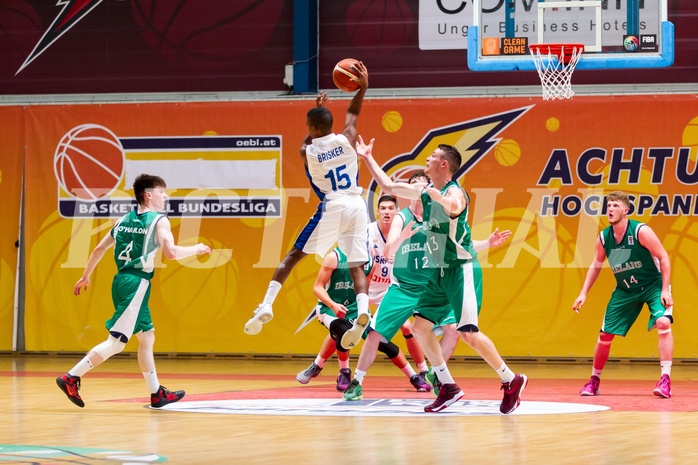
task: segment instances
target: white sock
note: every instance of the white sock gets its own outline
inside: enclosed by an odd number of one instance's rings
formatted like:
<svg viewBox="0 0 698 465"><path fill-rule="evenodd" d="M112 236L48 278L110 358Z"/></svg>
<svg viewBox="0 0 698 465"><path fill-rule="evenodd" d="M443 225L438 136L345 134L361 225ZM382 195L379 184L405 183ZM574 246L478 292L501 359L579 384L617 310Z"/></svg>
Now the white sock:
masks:
<svg viewBox="0 0 698 465"><path fill-rule="evenodd" d="M348 358L345 360L338 359L340 370L345 368L348 369L350 360Z"/></svg>
<svg viewBox="0 0 698 465"><path fill-rule="evenodd" d="M267 291L262 304L273 304L282 286L282 284L276 281L271 280L269 284Z"/></svg>
<svg viewBox="0 0 698 465"><path fill-rule="evenodd" d="M670 375L671 372L672 362L671 360L667 361L660 361L661 371L661 375L667 374L665 375Z"/></svg>
<svg viewBox="0 0 698 465"><path fill-rule="evenodd" d="M68 371L68 374L72 376L82 377L89 371L95 367L93 365L87 356L86 356L76 364L72 369Z"/></svg>
<svg viewBox="0 0 698 465"><path fill-rule="evenodd" d="M436 373L438 380L443 384L454 384L455 382L450 373L445 362L443 364L434 367L434 373Z"/></svg>
<svg viewBox="0 0 698 465"><path fill-rule="evenodd" d="M367 372L362 370L356 369L355 372L354 379L355 379L360 383L358 384L362 384L364 378Z"/></svg>
<svg viewBox="0 0 698 465"><path fill-rule="evenodd" d="M503 363L496 371L497 373L500 377L502 383L506 383L510 382L514 379L515 375L512 370L510 370L506 364L507 363Z"/></svg>
<svg viewBox="0 0 698 465"><path fill-rule="evenodd" d="M153 370L149 372L142 372L151 394L157 393L159 389L160 385L157 375L156 370Z"/></svg>
<svg viewBox="0 0 698 465"><path fill-rule="evenodd" d="M326 361L326 359L321 357L320 355L317 355L315 360L314 362L318 367L323 368Z"/></svg>
<svg viewBox="0 0 698 465"><path fill-rule="evenodd" d="M592 371L592 376L595 376L599 378L599 379L601 378L602 370L602 369L593 368Z"/></svg>
<svg viewBox="0 0 698 465"><path fill-rule="evenodd" d="M409 378L410 378L417 373L415 371L412 367L408 362L405 366L401 368L401 371Z"/></svg>
<svg viewBox="0 0 698 465"><path fill-rule="evenodd" d="M420 373L428 371L428 366L426 362L427 361L425 361L418 364L417 363L417 368Z"/></svg>
<svg viewBox="0 0 698 465"><path fill-rule="evenodd" d="M358 314L369 313L369 299L367 294L363 293L356 295L356 298Z"/></svg>

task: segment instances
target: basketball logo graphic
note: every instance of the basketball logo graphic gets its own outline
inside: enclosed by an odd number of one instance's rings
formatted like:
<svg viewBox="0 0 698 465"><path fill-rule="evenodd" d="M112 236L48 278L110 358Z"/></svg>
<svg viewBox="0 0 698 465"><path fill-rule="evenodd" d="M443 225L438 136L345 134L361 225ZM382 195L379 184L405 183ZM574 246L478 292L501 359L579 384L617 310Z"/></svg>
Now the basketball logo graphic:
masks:
<svg viewBox="0 0 698 465"><path fill-rule="evenodd" d="M398 131L402 127L403 121L402 115L397 111L387 111L382 118L382 125L384 129L388 132L393 133Z"/></svg>
<svg viewBox="0 0 698 465"><path fill-rule="evenodd" d="M623 41L623 45L626 51L635 51L638 49L639 45L639 41L637 36L629 35L624 37Z"/></svg>
<svg viewBox="0 0 698 465"><path fill-rule="evenodd" d="M499 142L495 148L495 159L503 166L513 166L518 162L521 156L521 149L518 143L512 139L505 139Z"/></svg>
<svg viewBox="0 0 698 465"><path fill-rule="evenodd" d="M690 154L689 154L691 161L695 162L698 158L698 117L691 120L686 126L683 132L682 137L682 145L690 148Z"/></svg>
<svg viewBox="0 0 698 465"><path fill-rule="evenodd" d="M59 185L62 189L72 197L84 200L96 200L110 195L119 185L123 177L125 161L124 149L118 137L111 131L103 126L92 124L85 124L74 128L64 135L57 147L54 157L54 172Z"/></svg>
<svg viewBox="0 0 698 465"><path fill-rule="evenodd" d="M552 118L547 119L545 124L546 128L549 132L556 132L559 130L560 126L560 121L556 118L554 117L550 117Z"/></svg>
<svg viewBox="0 0 698 465"><path fill-rule="evenodd" d="M135 0L131 2L134 21L144 38L152 49L178 68L205 70L218 70L229 69L243 62L255 53L263 53L264 46L272 36L284 10L277 1L263 0L225 1L216 3L215 14L206 8L202 8L202 2Z"/></svg>
<svg viewBox="0 0 698 465"><path fill-rule="evenodd" d="M414 16L408 2L404 0L377 1L371 0L355 0L346 8L346 26L351 45L378 55L389 55L404 46L408 41L412 32L414 21ZM374 47L378 43L382 46Z"/></svg>

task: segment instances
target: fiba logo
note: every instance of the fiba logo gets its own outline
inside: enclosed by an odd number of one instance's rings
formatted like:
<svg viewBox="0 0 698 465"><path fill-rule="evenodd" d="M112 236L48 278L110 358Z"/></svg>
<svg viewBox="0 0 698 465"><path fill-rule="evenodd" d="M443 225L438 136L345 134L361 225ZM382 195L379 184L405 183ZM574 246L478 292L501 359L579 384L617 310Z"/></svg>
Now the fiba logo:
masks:
<svg viewBox="0 0 698 465"><path fill-rule="evenodd" d="M632 52L636 51L639 47L639 41L637 36L633 35L625 35L623 41L623 45L625 50L631 52Z"/></svg>

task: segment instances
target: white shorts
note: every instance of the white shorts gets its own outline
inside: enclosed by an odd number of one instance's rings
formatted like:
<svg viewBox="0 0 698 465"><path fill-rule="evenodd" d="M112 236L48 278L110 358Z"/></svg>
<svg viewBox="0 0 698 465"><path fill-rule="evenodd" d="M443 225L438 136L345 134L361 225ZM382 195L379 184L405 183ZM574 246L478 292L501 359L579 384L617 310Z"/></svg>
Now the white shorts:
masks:
<svg viewBox="0 0 698 465"><path fill-rule="evenodd" d="M369 259L367 240L368 212L365 200L359 195L344 195L331 199L327 199L320 204L315 214L310 220L299 235L294 245L298 249L307 254L315 254L322 257L333 248L335 243L346 254L348 263L353 264L365 264Z"/></svg>

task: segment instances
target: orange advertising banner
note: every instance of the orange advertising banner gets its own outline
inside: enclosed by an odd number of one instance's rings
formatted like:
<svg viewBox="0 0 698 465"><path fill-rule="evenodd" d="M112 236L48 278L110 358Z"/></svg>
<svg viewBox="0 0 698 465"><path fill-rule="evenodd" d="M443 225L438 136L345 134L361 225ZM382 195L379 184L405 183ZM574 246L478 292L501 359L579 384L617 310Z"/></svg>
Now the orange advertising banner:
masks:
<svg viewBox="0 0 698 465"><path fill-rule="evenodd" d="M0 350L8 351L13 349L13 333L15 317L15 302L16 272L18 261L18 251L17 242L20 237L19 227L20 223L20 209L22 186L23 138L24 131L22 110L16 107L1 109L2 121L0 128L0 239L0 306Z"/></svg>
<svg viewBox="0 0 698 465"><path fill-rule="evenodd" d="M119 217L134 206L131 182L141 172L160 175L168 182L169 214L176 243L208 243L214 254L175 262L160 258L152 284L150 304L157 335L156 352L314 354L327 331L315 321L297 332L315 303L312 291L320 260L309 256L293 270L274 304L275 316L256 337L244 334L243 326L263 297L273 272L319 204L305 175L298 148L306 133L305 114L314 102L312 98L273 101L31 106L24 108L26 159L26 349L38 351L85 351L105 338L104 322L112 315L111 282L115 269L112 256L106 255L95 271L88 291L77 298L71 294L91 251ZM441 142L459 147L465 162L455 177L471 196L470 219L475 239L484 239L496 228L513 231L509 242L480 256L484 275L484 299L479 325L505 356L591 357L607 301L616 282L606 265L579 315L571 310L592 259L596 237L606 225L604 194L620 189L632 194L632 217L647 223L657 234L672 258L676 357L694 358L690 330L698 321L689 307L698 279L692 258L698 251L697 192L698 110L694 95L667 96L575 97L572 101L544 103L526 98L466 98L366 99L357 126L364 139L375 138L374 156L394 179L406 179ZM648 314L645 310L627 337L613 344L613 357L657 357L657 335L646 331ZM349 99L343 98L327 104L335 117L335 132L340 132ZM366 188L369 209L375 211L376 188L365 168L360 180ZM455 354L475 355L462 344ZM0 108L4 122L7 114L17 108ZM137 350L131 341L126 350Z"/></svg>

